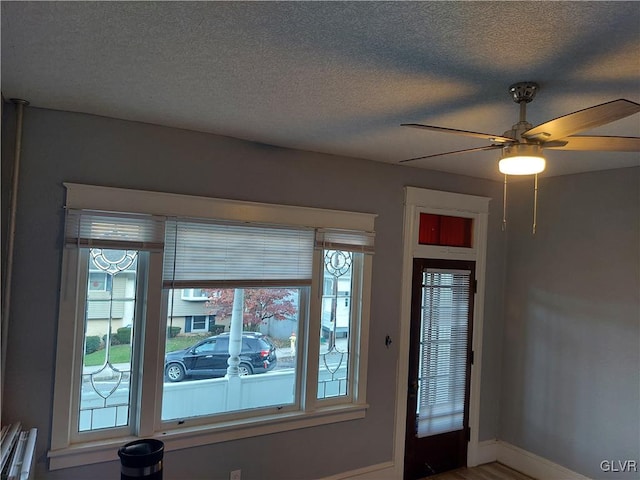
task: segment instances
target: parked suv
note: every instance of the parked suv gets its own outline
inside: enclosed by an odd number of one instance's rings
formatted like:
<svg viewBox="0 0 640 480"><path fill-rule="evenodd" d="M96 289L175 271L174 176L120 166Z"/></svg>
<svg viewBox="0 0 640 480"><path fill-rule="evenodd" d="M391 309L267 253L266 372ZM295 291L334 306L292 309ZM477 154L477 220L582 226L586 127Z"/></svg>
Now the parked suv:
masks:
<svg viewBox="0 0 640 480"><path fill-rule="evenodd" d="M170 382L180 382L187 376L218 377L224 376L227 371L227 361L230 356L228 352L229 346L229 333L225 333L202 340L191 347L167 353L165 357L165 375ZM239 365L240 375L250 375L256 373L263 373L273 369L277 365L276 351L275 347L269 338L258 332L242 332L242 346Z"/></svg>

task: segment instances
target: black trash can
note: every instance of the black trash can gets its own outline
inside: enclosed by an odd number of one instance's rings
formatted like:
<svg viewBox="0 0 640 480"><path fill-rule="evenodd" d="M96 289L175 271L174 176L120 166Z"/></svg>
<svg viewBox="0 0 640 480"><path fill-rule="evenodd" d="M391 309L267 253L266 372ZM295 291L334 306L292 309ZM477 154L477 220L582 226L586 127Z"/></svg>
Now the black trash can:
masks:
<svg viewBox="0 0 640 480"><path fill-rule="evenodd" d="M117 451L121 461L121 480L162 480L162 464L164 449L164 442L154 439L141 439L126 444Z"/></svg>

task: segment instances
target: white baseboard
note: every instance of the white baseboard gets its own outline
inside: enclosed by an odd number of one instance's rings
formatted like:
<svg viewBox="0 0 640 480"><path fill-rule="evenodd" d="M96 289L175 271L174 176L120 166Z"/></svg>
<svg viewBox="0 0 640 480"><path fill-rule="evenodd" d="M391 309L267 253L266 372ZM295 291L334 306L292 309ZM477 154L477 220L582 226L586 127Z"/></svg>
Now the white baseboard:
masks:
<svg viewBox="0 0 640 480"><path fill-rule="evenodd" d="M589 478L544 458L506 442L494 440L479 441L475 456L475 465L480 465L497 461L532 478L542 480L590 480ZM322 480L390 480L402 478L402 469L397 470L391 461L323 478Z"/></svg>
<svg viewBox="0 0 640 480"><path fill-rule="evenodd" d="M468 462L469 466L473 466L480 465L493 462L497 460L498 454L499 442L494 439L479 442L476 450L475 457L473 464Z"/></svg>
<svg viewBox="0 0 640 480"><path fill-rule="evenodd" d="M511 468L534 478L544 480L589 480L589 478L539 456L520 448L506 442L496 441L496 460L501 463Z"/></svg>

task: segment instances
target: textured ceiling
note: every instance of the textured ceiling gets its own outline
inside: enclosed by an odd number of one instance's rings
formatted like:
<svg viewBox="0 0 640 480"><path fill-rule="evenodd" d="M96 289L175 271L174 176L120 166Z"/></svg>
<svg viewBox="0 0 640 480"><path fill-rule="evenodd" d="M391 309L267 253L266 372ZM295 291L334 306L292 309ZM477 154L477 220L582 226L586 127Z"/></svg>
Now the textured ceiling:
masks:
<svg viewBox="0 0 640 480"><path fill-rule="evenodd" d="M523 80L539 82L541 88L526 117L533 125L584 108L621 97L640 103L640 2L79 2L2 2L2 92L5 98L23 98L40 107L81 112L219 134L270 144L392 163L422 155L488 145L482 140L400 127L400 123L424 123L500 135L518 121L518 107L506 92L510 84ZM640 153L547 151L548 175L640 165ZM412 162L413 166L497 179L497 152L491 151ZM640 136L640 113L584 134Z"/></svg>

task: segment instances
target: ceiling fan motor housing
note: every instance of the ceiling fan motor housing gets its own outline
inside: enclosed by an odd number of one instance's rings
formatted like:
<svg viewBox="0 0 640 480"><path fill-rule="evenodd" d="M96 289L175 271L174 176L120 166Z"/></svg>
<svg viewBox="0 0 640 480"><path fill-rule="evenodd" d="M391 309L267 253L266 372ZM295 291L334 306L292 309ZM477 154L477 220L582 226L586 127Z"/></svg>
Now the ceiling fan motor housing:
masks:
<svg viewBox="0 0 640 480"><path fill-rule="evenodd" d="M534 99L537 92L539 88L538 84L534 82L519 82L514 84L509 87L509 92L512 96L514 102L519 103L530 103Z"/></svg>
<svg viewBox="0 0 640 480"><path fill-rule="evenodd" d="M542 156L542 147L536 144L516 143L509 145L505 145L502 150L502 154L503 158L518 156Z"/></svg>

